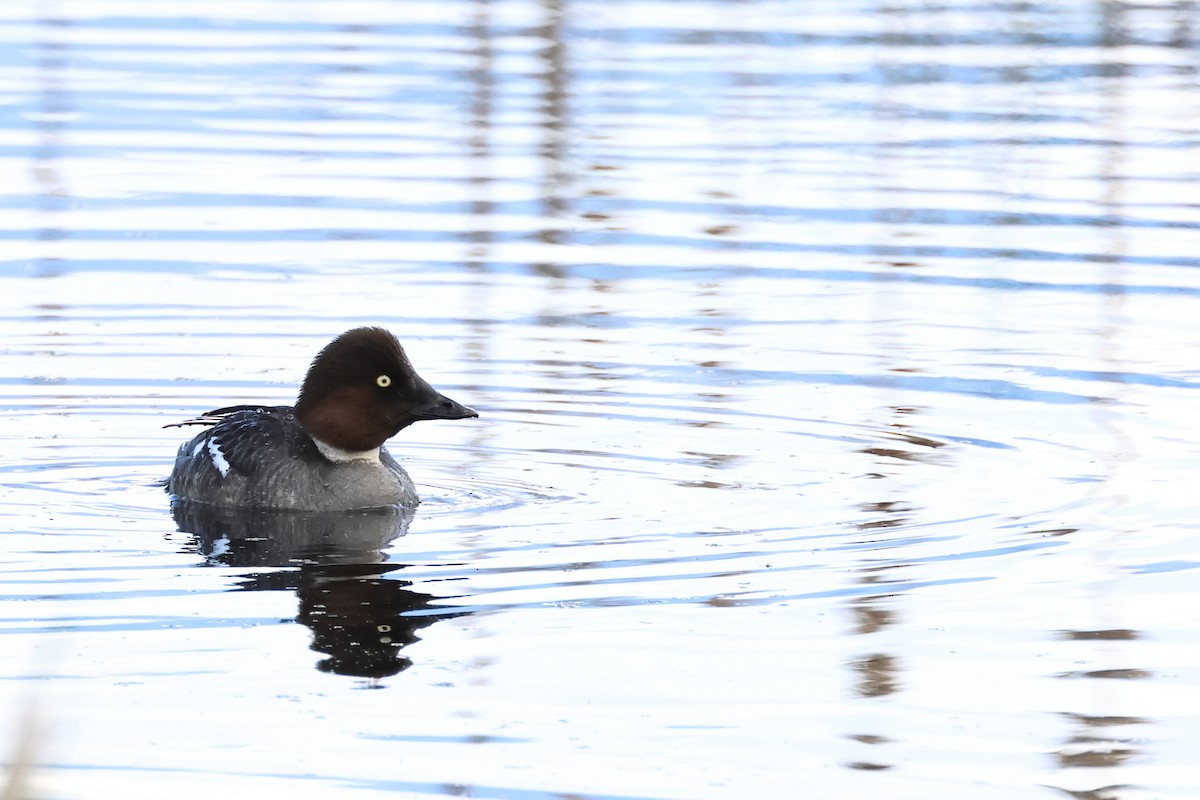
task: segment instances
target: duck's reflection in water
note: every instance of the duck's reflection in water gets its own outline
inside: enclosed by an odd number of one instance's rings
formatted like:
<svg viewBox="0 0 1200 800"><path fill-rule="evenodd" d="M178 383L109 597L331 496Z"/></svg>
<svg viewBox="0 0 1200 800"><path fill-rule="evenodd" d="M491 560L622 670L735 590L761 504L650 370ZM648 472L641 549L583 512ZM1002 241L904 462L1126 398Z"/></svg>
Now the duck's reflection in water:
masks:
<svg viewBox="0 0 1200 800"><path fill-rule="evenodd" d="M272 567L277 569L242 576L237 591L295 591L300 602L297 620L313 631L313 649L327 656L316 665L320 670L349 676L379 678L395 675L413 664L400 651L419 639L417 632L438 621L471 613L433 603L447 598L412 590L413 582L386 576L410 565L385 563L384 547L406 532L414 512L406 509L387 509L331 514L249 511L242 509L223 509L176 503L172 509L179 530L192 535L198 552L211 563L235 567Z"/></svg>

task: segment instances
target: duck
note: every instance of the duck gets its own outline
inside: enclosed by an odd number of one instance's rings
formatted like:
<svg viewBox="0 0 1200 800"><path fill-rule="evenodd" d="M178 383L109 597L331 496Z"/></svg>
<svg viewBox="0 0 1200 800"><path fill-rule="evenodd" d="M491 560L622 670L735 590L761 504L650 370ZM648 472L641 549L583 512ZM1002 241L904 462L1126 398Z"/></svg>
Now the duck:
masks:
<svg viewBox="0 0 1200 800"><path fill-rule="evenodd" d="M309 366L294 406L235 405L217 409L166 427L201 425L207 428L180 446L165 487L173 502L265 511L337 512L392 507L415 508L421 500L410 476L388 451L384 443L412 424L424 420L456 420L479 417L478 412L443 395L417 374L396 336L382 327L360 327L342 333L320 350Z"/></svg>

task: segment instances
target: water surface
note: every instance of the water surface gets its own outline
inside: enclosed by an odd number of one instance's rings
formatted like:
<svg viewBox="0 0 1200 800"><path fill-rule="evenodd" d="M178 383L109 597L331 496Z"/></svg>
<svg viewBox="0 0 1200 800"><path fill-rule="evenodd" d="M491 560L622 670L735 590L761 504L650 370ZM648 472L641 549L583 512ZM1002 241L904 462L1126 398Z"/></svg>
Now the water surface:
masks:
<svg viewBox="0 0 1200 800"><path fill-rule="evenodd" d="M1199 795L1195 592L1200 551L1190 480L1198 452L1196 322L1200 317L1200 11L1194 2L501 2L28 0L0 6L0 504L0 754L33 744L30 798L266 796L644 800L823 797L1142 799ZM423 375L482 419L412 426L392 443L426 498L415 514L300 521L174 516L159 485L185 432L163 426L230 403L289 404L309 360L334 334L368 323L395 330Z"/></svg>

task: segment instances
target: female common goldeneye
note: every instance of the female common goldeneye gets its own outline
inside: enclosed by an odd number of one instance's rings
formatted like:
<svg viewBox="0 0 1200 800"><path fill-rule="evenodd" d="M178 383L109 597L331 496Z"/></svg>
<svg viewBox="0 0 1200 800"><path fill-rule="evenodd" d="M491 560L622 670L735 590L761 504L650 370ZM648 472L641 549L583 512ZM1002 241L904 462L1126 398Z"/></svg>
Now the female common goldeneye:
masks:
<svg viewBox="0 0 1200 800"><path fill-rule="evenodd" d="M339 511L390 506L414 506L420 501L411 478L383 447L385 441L418 420L476 418L478 413L438 393L416 373L396 338L383 328L356 328L340 335L320 351L309 368L294 407L233 406L215 410L176 425L202 424L212 426L181 446L165 489L178 501L244 508L314 511Z"/></svg>

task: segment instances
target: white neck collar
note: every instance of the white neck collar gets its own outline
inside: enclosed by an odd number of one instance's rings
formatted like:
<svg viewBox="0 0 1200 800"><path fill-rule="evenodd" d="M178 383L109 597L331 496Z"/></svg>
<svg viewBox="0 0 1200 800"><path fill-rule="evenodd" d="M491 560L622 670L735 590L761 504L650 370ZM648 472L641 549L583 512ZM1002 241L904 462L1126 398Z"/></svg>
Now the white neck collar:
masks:
<svg viewBox="0 0 1200 800"><path fill-rule="evenodd" d="M338 463L356 461L363 461L379 463L380 459L380 447L364 451L348 451L338 448L313 437L313 441L320 453L329 460Z"/></svg>

